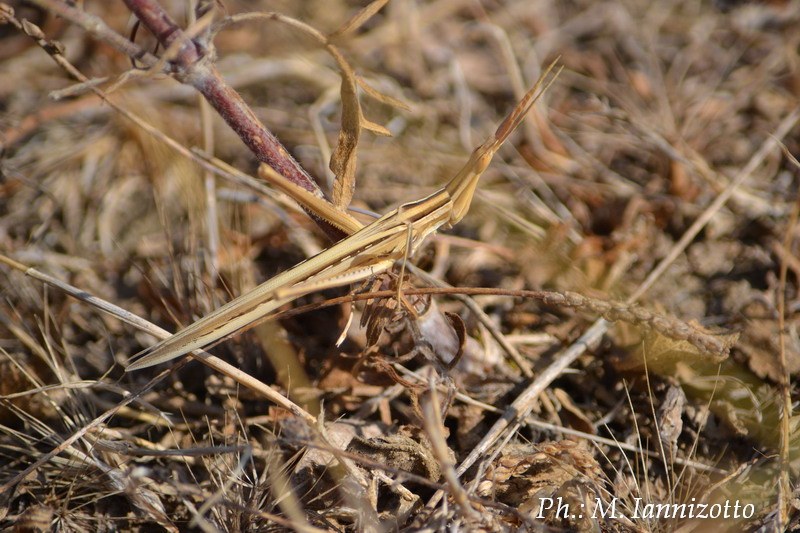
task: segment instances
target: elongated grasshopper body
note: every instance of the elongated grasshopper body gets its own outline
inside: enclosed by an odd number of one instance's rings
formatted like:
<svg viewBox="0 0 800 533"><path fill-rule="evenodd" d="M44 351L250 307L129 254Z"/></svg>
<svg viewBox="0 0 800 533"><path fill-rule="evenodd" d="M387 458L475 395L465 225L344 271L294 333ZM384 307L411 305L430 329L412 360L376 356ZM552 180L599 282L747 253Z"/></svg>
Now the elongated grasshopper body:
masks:
<svg viewBox="0 0 800 533"><path fill-rule="evenodd" d="M259 169L260 176L288 194L314 213L350 235L322 252L266 281L252 290L238 297L168 338L138 354L126 370L137 370L168 361L218 341L269 315L282 306L305 294L324 289L346 285L372 277L391 268L394 262L412 254L428 236L442 227L449 228L461 220L468 210L480 177L501 145L522 121L529 110L553 80L544 83L554 66L554 62L544 73L497 129L483 144L474 150L466 164L443 188L420 200L404 204L366 226L287 180L264 164Z"/></svg>

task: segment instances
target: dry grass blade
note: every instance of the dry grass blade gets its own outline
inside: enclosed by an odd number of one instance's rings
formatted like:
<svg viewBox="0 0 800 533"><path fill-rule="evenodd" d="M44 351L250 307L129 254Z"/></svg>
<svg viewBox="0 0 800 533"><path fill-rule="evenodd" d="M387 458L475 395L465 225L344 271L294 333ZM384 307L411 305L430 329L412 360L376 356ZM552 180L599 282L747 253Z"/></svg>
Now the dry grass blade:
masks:
<svg viewBox="0 0 800 533"><path fill-rule="evenodd" d="M119 319L156 337L168 338L168 332L132 313L74 287L48 275L26 266L12 259L0 254L0 262L31 277L54 287ZM315 417L267 385L212 355L204 352L198 352L194 355L222 373L231 377L246 387L250 388L292 412L301 418L312 424L316 422Z"/></svg>
<svg viewBox="0 0 800 533"><path fill-rule="evenodd" d="M346 22L329 36L332 39L340 38L356 31L366 22L388 3L388 0L375 0L358 11L351 19Z"/></svg>

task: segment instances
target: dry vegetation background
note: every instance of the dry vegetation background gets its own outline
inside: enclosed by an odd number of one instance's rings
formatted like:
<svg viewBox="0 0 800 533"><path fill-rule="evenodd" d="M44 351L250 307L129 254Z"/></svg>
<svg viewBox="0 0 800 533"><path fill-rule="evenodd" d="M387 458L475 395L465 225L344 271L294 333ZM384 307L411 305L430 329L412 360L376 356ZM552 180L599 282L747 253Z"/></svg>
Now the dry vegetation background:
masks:
<svg viewBox="0 0 800 533"><path fill-rule="evenodd" d="M436 375L406 320L395 320L373 348L358 325L364 304L342 303L262 324L214 348L213 352L323 418L328 441L348 453L335 461L304 421L198 362L124 373L129 357L155 341L153 337L10 267L0 267L0 526L46 530L372 530L552 528L587 531L791 530L800 507L793 486L800 470L792 380L800 369L797 197L800 75L800 3L614 0L393 0L356 32L337 42L346 59L373 88L407 105L404 110L362 94L365 115L393 132L389 138L362 131L354 205L381 213L433 191L451 177L550 61L558 58L565 70L485 174L469 214L456 228L432 237L413 262L439 280L458 287L568 290L606 300L625 301L673 250L680 252L638 301L647 309L740 337L722 364L680 343L624 323L615 325L527 404L530 415L492 444L461 478L461 491L442 476L448 462L459 465L515 399L588 329L597 316L529 299L494 295L474 295L472 308L453 296L435 297L439 308L461 315L470 339L462 362L439 380L439 406L457 389L438 430L422 431L432 418L425 376ZM330 244L303 212L224 178L215 179L217 250L210 236L204 171L85 90L52 96L75 84L43 50L10 23L0 27L0 253L173 331ZM327 162L340 125L339 76L334 61L309 39L279 24L259 20L225 29L216 39L219 70L309 172L329 191ZM257 161L219 116L203 114L197 92L161 74L137 76L116 87L109 98L187 147L204 146L211 131L215 156L254 175ZM535 518L541 496L560 496L571 502L613 501L629 516L638 497L647 503L752 502L757 512L747 520ZM76 27L28 4L13 3L17 13L63 44L65 57L107 91L131 68L130 59ZM226 1L218 17L248 11L279 11L327 33L335 30L365 4L357 1ZM124 36L131 36L132 16L122 2L79 3ZM184 2L164 0L163 4L182 26L188 25ZM683 249L675 246L705 212L711 215ZM298 306L348 294L336 289L300 299ZM507 355L515 350L534 371L531 379ZM343 343L335 346L351 312L357 314ZM135 41L152 49L152 37L140 27ZM448 454L434 453L436 439L447 440ZM441 488L448 496L426 509Z"/></svg>

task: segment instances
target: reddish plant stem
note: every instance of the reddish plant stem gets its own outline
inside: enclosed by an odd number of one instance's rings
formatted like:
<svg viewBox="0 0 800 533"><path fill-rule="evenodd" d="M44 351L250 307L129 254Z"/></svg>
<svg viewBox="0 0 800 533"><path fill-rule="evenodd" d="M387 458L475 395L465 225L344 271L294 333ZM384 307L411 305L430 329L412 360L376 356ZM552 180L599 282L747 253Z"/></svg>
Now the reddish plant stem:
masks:
<svg viewBox="0 0 800 533"><path fill-rule="evenodd" d="M173 64L177 66L177 76L200 92L225 121L237 134L259 161L266 163L292 182L315 194L323 196L316 183L269 130L265 128L241 96L224 81L218 71L203 53L203 48L185 37L181 29L155 0L123 0L129 8L166 49L178 41L186 40L180 47ZM309 213L317 224L334 242L346 236L340 229Z"/></svg>
<svg viewBox="0 0 800 533"><path fill-rule="evenodd" d="M184 39L182 30L172 19L157 1L147 0L123 0L127 6L147 29L152 33L164 48L168 48L177 41L184 40L180 47L173 62L181 69L190 69L202 56L195 42L189 39Z"/></svg>
<svg viewBox="0 0 800 533"><path fill-rule="evenodd" d="M187 82L200 92L260 161L267 163L286 178L311 192L321 194L314 181L287 151L277 138L262 125L252 110L236 91L223 81L217 69L210 65L203 67L194 68Z"/></svg>
<svg viewBox="0 0 800 533"><path fill-rule="evenodd" d="M211 64L193 69L193 75L186 81L198 90L255 155L261 161L268 164L279 173L294 183L321 197L322 193L314 181L271 132L264 127L250 108L237 92L224 82L216 68ZM309 215L334 243L347 236L343 231L308 211Z"/></svg>

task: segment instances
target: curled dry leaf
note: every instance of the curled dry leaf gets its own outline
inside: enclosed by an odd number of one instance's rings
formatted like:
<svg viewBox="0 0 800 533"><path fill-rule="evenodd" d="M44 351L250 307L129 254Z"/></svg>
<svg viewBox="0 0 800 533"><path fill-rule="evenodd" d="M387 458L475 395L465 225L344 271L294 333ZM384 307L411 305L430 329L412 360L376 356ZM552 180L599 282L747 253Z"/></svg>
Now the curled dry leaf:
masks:
<svg viewBox="0 0 800 533"><path fill-rule="evenodd" d="M333 205L339 209L344 210L350 204L355 188L355 174L357 159L357 150L362 124L362 112L357 93L356 79L353 70L338 50L329 44L325 47L338 64L342 78L340 93L342 104L342 113L341 126L336 147L331 157L329 167L336 177L332 193Z"/></svg>
<svg viewBox="0 0 800 533"><path fill-rule="evenodd" d="M336 61L342 77L340 93L342 104L342 120L336 147L329 163L329 167L336 177L332 193L333 205L339 209L344 210L350 205L355 188L355 173L357 161L357 150L361 127L380 135L391 136L390 132L384 127L366 119L363 115L357 92L358 80L352 68L331 42L354 32L373 16L386 4L389 0L375 0L359 11L337 30L329 35L326 46L327 51Z"/></svg>
<svg viewBox="0 0 800 533"><path fill-rule="evenodd" d="M464 354L467 342L467 335L466 326L462 318L458 314L450 312L445 312L445 315L449 321L458 338L458 346L456 354L448 364L449 369L454 367L460 361Z"/></svg>

